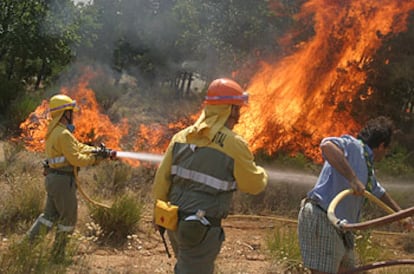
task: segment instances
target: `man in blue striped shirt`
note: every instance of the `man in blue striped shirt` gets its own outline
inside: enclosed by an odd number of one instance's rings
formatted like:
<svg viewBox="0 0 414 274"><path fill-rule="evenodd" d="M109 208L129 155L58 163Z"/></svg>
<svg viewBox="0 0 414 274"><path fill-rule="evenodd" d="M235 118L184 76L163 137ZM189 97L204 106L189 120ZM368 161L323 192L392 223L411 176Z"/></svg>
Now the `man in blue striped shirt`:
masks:
<svg viewBox="0 0 414 274"><path fill-rule="evenodd" d="M336 216L341 219L345 219L350 223L355 223L359 221L360 211L364 201L363 193L366 189L394 210L399 211L400 207L391 197L376 179L372 162L381 160L385 155L391 140L393 129L393 124L391 120L382 116L367 122L356 138L349 135L344 135L340 137L330 137L323 139L320 145L325 162L316 184L312 190L308 192L307 197L302 203L298 218L298 230L301 252L305 267L309 268L314 273L336 273L340 270L350 269L354 267L353 233L349 232L344 233L335 228L327 218L326 210L337 194L346 189L352 188L355 194L347 197L336 207Z"/></svg>

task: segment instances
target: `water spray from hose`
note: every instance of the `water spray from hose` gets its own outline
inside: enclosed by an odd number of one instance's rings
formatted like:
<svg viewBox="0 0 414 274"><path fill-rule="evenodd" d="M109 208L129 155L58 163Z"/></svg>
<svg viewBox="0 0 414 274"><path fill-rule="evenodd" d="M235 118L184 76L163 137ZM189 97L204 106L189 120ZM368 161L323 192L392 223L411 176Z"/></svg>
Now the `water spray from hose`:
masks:
<svg viewBox="0 0 414 274"><path fill-rule="evenodd" d="M115 156L115 157L120 158L125 158L138 160L143 161L155 162L158 163L162 161L163 157L163 155L157 154L148 153L138 152L132 152L120 151L116 151Z"/></svg>
<svg viewBox="0 0 414 274"><path fill-rule="evenodd" d="M139 152L132 152L116 151L106 148L104 144L101 144L99 149L92 152L98 154L100 153L105 155L111 159L120 158L124 158L133 159L141 161L145 161L154 162L158 163L162 161L164 155ZM109 209L111 208L111 206L98 202L89 197L86 193L82 188L80 183L78 179L78 172L77 168L74 168L75 182L76 180L77 187L82 196L93 205Z"/></svg>

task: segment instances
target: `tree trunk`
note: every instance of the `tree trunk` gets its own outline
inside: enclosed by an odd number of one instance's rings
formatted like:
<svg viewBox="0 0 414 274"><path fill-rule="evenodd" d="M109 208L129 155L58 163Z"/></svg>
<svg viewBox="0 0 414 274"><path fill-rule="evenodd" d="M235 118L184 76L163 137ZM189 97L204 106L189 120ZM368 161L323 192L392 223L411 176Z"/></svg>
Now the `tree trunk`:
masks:
<svg viewBox="0 0 414 274"><path fill-rule="evenodd" d="M193 79L193 73L188 73L188 80L186 90L186 96L189 97L190 93L191 84Z"/></svg>
<svg viewBox="0 0 414 274"><path fill-rule="evenodd" d="M42 62L42 66L38 73L37 78L35 85L35 90L39 89L41 81L43 80L43 75L45 75L46 67L46 62L43 58Z"/></svg>
<svg viewBox="0 0 414 274"><path fill-rule="evenodd" d="M7 76L8 80L11 80L13 77L14 68L15 64L15 58L13 57L12 56L9 60L8 64L7 65L7 70L6 68Z"/></svg>

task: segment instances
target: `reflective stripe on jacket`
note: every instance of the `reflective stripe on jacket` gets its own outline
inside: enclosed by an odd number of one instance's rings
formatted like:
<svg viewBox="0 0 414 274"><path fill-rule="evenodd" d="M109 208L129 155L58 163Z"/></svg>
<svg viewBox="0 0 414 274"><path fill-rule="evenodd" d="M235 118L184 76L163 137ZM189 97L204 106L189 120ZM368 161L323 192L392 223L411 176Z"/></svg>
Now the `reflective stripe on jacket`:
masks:
<svg viewBox="0 0 414 274"><path fill-rule="evenodd" d="M240 137L227 128L223 127L217 134L221 138L216 138L211 141L203 137L195 138L191 138L191 143L198 147L209 147L221 152L225 155L234 160L234 178L237 183L237 189L243 192L251 194L257 194L264 190L267 185L267 181L268 177L266 171L260 166L256 165L254 158L248 147L246 142ZM186 136L191 128L186 128L175 135L171 141L156 174L152 191L154 200L159 199L164 201L168 201L168 197L172 181L171 180L173 154L173 150L175 143L190 143Z"/></svg>
<svg viewBox="0 0 414 274"><path fill-rule="evenodd" d="M232 198L232 192L236 190L236 184L233 176L234 160L222 152L209 147L198 147L194 145L179 143L174 143L171 173L172 177L172 183L169 198L170 202L179 206L181 211L191 213L195 213L199 210L204 210L206 216L217 218L223 218L227 216Z"/></svg>
<svg viewBox="0 0 414 274"><path fill-rule="evenodd" d="M188 169L181 167L178 165L173 165L172 168L171 172L172 175L176 175L182 178L192 180L192 181L200 183L218 190L227 191L236 189L236 183L235 181L231 181L231 182L218 179L212 176L196 171Z"/></svg>
<svg viewBox="0 0 414 274"><path fill-rule="evenodd" d="M77 141L71 132L62 124L58 124L53 130L48 137L46 141L46 153L48 160L51 159L53 163L49 162L49 166L52 168L59 168L75 166L80 167L88 166L93 165L96 161L95 155L91 154L91 150L95 149L94 147L86 145Z"/></svg>
<svg viewBox="0 0 414 274"><path fill-rule="evenodd" d="M54 165L64 163L66 160L64 156L60 156L56 157L47 159L48 164L50 165Z"/></svg>

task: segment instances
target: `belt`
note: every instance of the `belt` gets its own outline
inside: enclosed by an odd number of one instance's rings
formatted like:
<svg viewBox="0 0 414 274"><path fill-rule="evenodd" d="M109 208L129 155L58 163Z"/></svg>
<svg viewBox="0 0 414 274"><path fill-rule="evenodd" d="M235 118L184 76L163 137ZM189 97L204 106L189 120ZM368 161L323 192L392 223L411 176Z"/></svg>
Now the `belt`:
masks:
<svg viewBox="0 0 414 274"><path fill-rule="evenodd" d="M313 205L314 205L321 210L326 213L328 212L319 204L319 202L311 198L308 197L304 199L304 203L302 204L311 203Z"/></svg>
<svg viewBox="0 0 414 274"><path fill-rule="evenodd" d="M47 174L55 174L59 175L74 176L74 172L72 171L67 171L56 169L50 168L48 168L45 170Z"/></svg>
<svg viewBox="0 0 414 274"><path fill-rule="evenodd" d="M221 218L210 217L208 216L204 216L209 222L211 226L216 227L221 227ZM179 219L182 220L183 220L189 216L195 215L195 213L194 213L179 211Z"/></svg>

